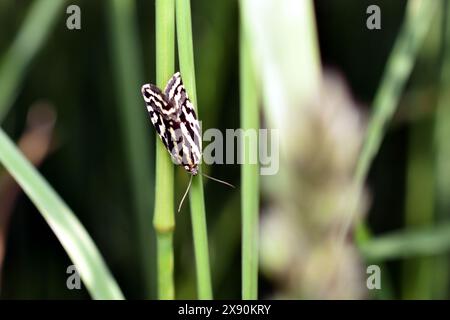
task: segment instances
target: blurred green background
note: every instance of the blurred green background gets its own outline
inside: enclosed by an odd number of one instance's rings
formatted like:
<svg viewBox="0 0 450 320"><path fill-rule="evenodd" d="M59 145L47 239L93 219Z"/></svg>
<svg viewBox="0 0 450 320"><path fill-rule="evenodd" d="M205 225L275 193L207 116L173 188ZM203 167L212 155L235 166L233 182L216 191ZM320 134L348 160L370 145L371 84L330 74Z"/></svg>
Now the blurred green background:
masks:
<svg viewBox="0 0 450 320"><path fill-rule="evenodd" d="M57 115L50 149L38 169L74 211L93 239L126 297L131 299L155 297L155 253L151 215L145 216L142 212L153 212L154 133L140 95L140 84L148 82L155 83L155 55L154 2L119 0L116 9L111 1L77 0L60 6L51 17L44 15L40 19L55 19L46 37L19 77L18 86L2 127L13 140L19 140L26 127L27 115L34 104L44 104ZM368 182L367 225L375 235L397 230L413 230L448 219L448 208L435 215L434 210L437 197L433 190L436 182L435 155L432 151L436 105L438 104L443 56L442 16L434 22L417 58L416 66L403 94L396 113L370 171ZM314 4L321 57L324 66L340 73L346 80L352 96L365 114L369 111L405 14L406 1L316 0ZM236 0L192 0L192 13L198 101L203 128L239 128L239 6ZM72 264L47 224L25 195L19 193L7 220L3 218L4 252L0 297L4 299L67 299L90 298L86 290L70 290L66 289L67 267ZM240 294L240 210L239 191L224 189L222 185L206 182L205 190L212 273L215 298L237 298ZM392 298L448 298L447 260L448 236L439 243L440 249L427 254L433 260L422 261L413 255L407 258L395 257L383 265L383 294L369 292L351 297ZM189 213L186 209L176 216L175 249L176 298L196 298L195 271ZM8 52L35 1L1 0L0 5L0 73L10 62ZM207 169L211 175L225 179L239 186L239 165L215 165ZM373 31L366 28L366 8L371 4L379 4L382 14L382 29ZM67 30L65 9L70 3L81 7L81 30ZM270 297L284 288L263 272L260 276L260 297ZM180 199L188 180L184 169L176 168L176 201ZM135 171L148 174L143 190L137 196L133 185ZM125 131L136 118L139 122L134 131L145 135L145 141L135 139ZM129 157L137 149L148 162L133 162ZM273 199L261 194L262 215ZM123 104L131 99L137 101L132 112L128 115ZM420 234L417 242L426 244L427 236ZM126 87L136 79L140 81L136 87ZM433 290L437 282L443 284L440 291Z"/></svg>

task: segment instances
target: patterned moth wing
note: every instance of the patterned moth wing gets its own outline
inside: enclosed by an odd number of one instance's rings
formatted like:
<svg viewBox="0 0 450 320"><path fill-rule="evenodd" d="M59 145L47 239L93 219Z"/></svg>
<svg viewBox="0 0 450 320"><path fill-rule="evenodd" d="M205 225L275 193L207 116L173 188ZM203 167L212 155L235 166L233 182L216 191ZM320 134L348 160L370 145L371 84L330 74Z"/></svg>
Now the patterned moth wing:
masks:
<svg viewBox="0 0 450 320"><path fill-rule="evenodd" d="M146 103L150 118L157 132L166 148L170 153L175 163L182 165L187 171L193 175L198 174L198 167L201 157L201 138L200 127L193 107L188 97L179 72L177 72L169 81L165 89L165 93L162 93L159 88L151 84L145 84L142 88L142 94Z"/></svg>
<svg viewBox="0 0 450 320"><path fill-rule="evenodd" d="M183 83L180 72L176 72L168 82L164 91L167 99L176 109L179 118L180 128L183 138L184 143L183 148L183 165L187 171L197 174L198 165L201 159L202 153L202 148L201 129L196 114L195 110L189 98Z"/></svg>
<svg viewBox="0 0 450 320"><path fill-rule="evenodd" d="M164 114L162 110L169 110L171 107L167 101L163 93L155 86L151 84L146 84L142 86L141 92L144 98L151 121L164 145L169 150L173 149L171 138L168 131L169 122L163 114Z"/></svg>

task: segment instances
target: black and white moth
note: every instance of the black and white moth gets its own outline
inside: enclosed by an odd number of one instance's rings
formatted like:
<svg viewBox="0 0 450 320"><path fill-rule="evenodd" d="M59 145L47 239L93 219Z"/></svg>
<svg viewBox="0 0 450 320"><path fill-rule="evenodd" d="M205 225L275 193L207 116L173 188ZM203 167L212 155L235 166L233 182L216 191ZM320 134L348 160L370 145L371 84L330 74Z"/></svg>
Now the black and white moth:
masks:
<svg viewBox="0 0 450 320"><path fill-rule="evenodd" d="M202 147L201 130L194 107L189 99L188 95L182 81L180 72L176 72L169 80L163 92L156 86L152 84L144 84L141 89L151 121L164 145L177 165L182 165L187 172L191 174L191 179L179 207L179 211L192 182L192 176L196 176L199 172L198 168L202 155ZM204 174L206 177L233 187L231 184Z"/></svg>
<svg viewBox="0 0 450 320"><path fill-rule="evenodd" d="M184 167L188 172L194 176L198 174L198 165L200 161L202 148L201 131L194 108L188 97L182 81L181 74L178 72L171 77L166 86L163 93L159 88L152 84L147 84L143 85L141 90L150 116L151 121L163 143L170 154L175 163Z"/></svg>

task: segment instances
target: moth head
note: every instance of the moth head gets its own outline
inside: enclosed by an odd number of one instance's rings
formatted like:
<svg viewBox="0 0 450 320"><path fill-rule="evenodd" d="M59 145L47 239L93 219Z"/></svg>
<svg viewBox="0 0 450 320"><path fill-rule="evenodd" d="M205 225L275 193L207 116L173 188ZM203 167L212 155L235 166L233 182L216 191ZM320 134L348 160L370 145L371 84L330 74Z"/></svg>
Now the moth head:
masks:
<svg viewBox="0 0 450 320"><path fill-rule="evenodd" d="M184 167L188 172L194 176L196 176L198 173L198 169L197 165L192 166L186 165Z"/></svg>

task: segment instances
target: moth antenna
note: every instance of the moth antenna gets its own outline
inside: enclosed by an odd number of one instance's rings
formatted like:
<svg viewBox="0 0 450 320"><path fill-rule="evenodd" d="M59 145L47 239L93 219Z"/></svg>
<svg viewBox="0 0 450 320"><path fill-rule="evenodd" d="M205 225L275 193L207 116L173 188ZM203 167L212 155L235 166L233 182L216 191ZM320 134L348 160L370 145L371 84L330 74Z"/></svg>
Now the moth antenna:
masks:
<svg viewBox="0 0 450 320"><path fill-rule="evenodd" d="M224 184L233 188L235 188L235 186L225 181L215 178L203 173L200 173L207 178L223 184Z"/></svg>
<svg viewBox="0 0 450 320"><path fill-rule="evenodd" d="M178 208L178 212L180 212L182 205L188 193L191 186L193 176L191 175L189 183L187 188L183 196Z"/></svg>

